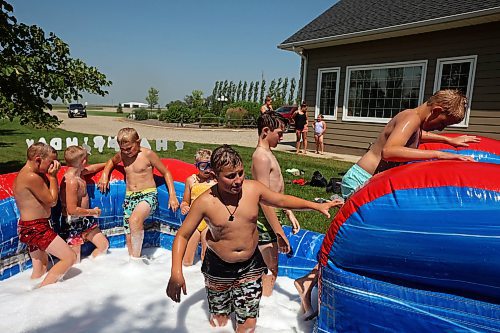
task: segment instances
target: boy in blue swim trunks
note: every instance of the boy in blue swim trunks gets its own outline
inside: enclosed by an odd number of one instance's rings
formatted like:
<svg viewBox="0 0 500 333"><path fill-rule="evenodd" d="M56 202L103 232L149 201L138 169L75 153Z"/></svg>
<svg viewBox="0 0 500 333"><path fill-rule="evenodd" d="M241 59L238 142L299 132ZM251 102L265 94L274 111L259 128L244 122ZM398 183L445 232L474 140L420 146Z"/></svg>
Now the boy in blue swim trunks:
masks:
<svg viewBox="0 0 500 333"><path fill-rule="evenodd" d="M120 152L107 162L98 184L99 189L104 193L109 187L109 176L111 171L118 163L123 162L126 178L126 194L124 204L124 227L128 252L132 259L141 257L141 253L144 236L144 228L143 223L148 217L154 213L158 205L156 184L153 175L153 168L156 168L163 176L169 192L169 198L168 207L174 211L179 207L179 203L177 199L172 176L168 169L161 161L157 154L151 150L140 146L140 139L136 130L132 128L123 128L118 132L117 139L120 148Z"/></svg>
<svg viewBox="0 0 500 333"><path fill-rule="evenodd" d="M338 200L321 204L274 192L258 181L246 180L242 160L239 154L229 146L225 145L213 150L210 162L217 183L198 197L193 203L187 216L177 233L173 244L171 276L166 291L168 296L175 302L180 302L181 289L186 295L186 286L182 271L182 262L188 241L203 218L208 225L207 240L208 247L202 267L208 299L211 326L225 326L232 311L236 316L236 332L251 332L255 330L259 307L259 302L262 295L262 276L267 269L258 247L259 238L256 225L260 202L281 209L313 209L329 217L329 209L340 204ZM290 250L287 242L280 250L286 253ZM273 231L286 239L282 230Z"/></svg>

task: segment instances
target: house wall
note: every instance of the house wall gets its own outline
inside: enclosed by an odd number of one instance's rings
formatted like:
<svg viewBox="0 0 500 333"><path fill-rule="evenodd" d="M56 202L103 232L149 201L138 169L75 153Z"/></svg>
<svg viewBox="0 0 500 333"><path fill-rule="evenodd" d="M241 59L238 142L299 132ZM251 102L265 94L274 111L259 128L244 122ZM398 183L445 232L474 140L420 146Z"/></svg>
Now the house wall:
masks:
<svg viewBox="0 0 500 333"><path fill-rule="evenodd" d="M477 55L477 61L468 128L449 128L445 131L475 134L489 137L500 140L500 21L486 24L396 38L307 50L306 100L313 107L316 103L318 68L340 67L340 78L337 120L327 120L327 132L324 139L326 150L340 153L363 154L385 124L346 121L342 121L342 116L345 90L346 66L367 65L407 61L428 60L425 79L424 102L433 92L437 59L462 56ZM314 108L309 108L309 120L314 118ZM311 142L315 144L311 133Z"/></svg>

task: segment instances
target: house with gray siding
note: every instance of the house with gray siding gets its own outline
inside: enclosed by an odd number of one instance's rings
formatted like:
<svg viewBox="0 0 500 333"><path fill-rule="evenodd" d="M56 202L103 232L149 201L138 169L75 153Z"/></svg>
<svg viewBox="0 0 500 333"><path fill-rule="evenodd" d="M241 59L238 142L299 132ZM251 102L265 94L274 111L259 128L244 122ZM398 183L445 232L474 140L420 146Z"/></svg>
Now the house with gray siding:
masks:
<svg viewBox="0 0 500 333"><path fill-rule="evenodd" d="M500 0L425 0L415 1L393 0L341 0L278 46L281 49L294 52L302 58L301 82L303 99L310 106L308 110L310 121L320 113L324 115L327 126L325 137L325 150L340 153L362 154L375 139L385 124L401 110L415 107L422 103L436 91L447 88L460 89L465 93L469 100L466 118L459 124L449 127L445 131L480 135L500 140Z"/></svg>

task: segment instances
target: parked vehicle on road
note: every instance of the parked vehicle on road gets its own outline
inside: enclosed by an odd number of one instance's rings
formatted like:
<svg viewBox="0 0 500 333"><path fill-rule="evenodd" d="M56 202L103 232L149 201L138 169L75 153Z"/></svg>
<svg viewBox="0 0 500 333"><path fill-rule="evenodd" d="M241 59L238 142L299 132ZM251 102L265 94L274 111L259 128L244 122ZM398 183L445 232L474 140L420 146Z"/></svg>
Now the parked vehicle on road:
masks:
<svg viewBox="0 0 500 333"><path fill-rule="evenodd" d="M295 128L295 125L293 117L292 117L294 113L298 108L297 106L293 105L284 105L275 110L278 113L285 118L285 127L284 131L287 132Z"/></svg>
<svg viewBox="0 0 500 333"><path fill-rule="evenodd" d="M78 103L74 103L76 104L70 104L68 107L68 116L69 118L73 118L76 116L78 116L86 118L87 116L86 106L83 105Z"/></svg>

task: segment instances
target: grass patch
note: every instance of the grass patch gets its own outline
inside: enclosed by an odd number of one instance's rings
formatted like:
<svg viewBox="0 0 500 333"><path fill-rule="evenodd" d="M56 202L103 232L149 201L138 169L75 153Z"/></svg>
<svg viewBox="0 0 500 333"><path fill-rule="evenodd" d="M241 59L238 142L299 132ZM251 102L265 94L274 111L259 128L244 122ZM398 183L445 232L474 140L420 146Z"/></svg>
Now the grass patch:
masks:
<svg viewBox="0 0 500 333"><path fill-rule="evenodd" d="M27 145L25 140L32 139L38 141L40 137L44 137L48 143L54 137L63 138L63 150L66 146L64 140L68 137L77 137L80 145L84 142L84 137L88 137L88 144L93 147L93 138L97 135L71 132L60 129L48 130L22 126L17 121L0 120L0 173L6 173L19 171L25 163ZM324 188L318 188L307 185L303 186L292 184L293 179L302 178L309 181L314 171L319 170L328 181L332 177L340 178L352 164L347 162L297 155L279 151L274 151L282 169L286 193L309 200L319 197L328 198L331 194L326 192ZM190 163L194 163L194 157L197 150L201 148L214 149L219 145L184 142L184 150L175 151L175 142L168 141L168 150L157 153L162 158L175 158ZM330 220L316 212L299 211L295 213L300 223L302 228L323 233L327 230L330 224ZM234 146L242 156L246 170L247 177L251 179L251 158L254 148ZM115 154L114 150L105 148L102 154L93 149L88 162L92 163L105 162ZM298 178L284 171L291 168L302 169L306 173ZM58 159L63 162L63 156L61 151ZM155 142L149 141L153 148ZM332 216L336 211L332 210Z"/></svg>

